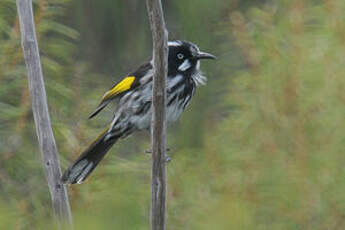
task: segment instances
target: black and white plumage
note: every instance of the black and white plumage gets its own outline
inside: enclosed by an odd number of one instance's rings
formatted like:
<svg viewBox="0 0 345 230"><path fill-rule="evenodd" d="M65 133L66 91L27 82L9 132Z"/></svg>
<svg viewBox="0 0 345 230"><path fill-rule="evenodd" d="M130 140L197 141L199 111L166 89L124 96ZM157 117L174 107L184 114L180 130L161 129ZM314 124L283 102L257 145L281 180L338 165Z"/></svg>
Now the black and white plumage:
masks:
<svg viewBox="0 0 345 230"><path fill-rule="evenodd" d="M82 183L98 164L112 146L118 139L126 137L136 131L141 130L150 130L152 115L152 102L153 70L152 61L142 65L136 70L114 85L110 90L105 93L101 102L95 111L90 117L91 118L98 114L107 104L115 99L119 99L119 103L110 126L93 142L63 174L62 181L69 184ZM168 43L169 50L168 63L168 75L166 80L167 96L167 105L166 114L167 122L173 122L178 119L189 103L195 92L196 86L205 84L206 79L200 70L200 59L215 59L215 56L200 51L196 45L190 42L184 41L172 41Z"/></svg>

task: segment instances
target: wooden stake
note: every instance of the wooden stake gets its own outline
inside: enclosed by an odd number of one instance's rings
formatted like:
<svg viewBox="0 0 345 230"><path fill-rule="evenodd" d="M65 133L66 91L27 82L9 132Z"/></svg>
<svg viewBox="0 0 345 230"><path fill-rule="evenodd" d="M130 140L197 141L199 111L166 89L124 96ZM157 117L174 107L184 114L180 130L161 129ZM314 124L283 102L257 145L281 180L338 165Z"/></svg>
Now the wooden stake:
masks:
<svg viewBox="0 0 345 230"><path fill-rule="evenodd" d="M153 86L153 113L151 131L152 129L152 176L151 199L151 230L165 230L166 226L166 196L167 192L166 169L166 89L166 80L168 64L168 34L165 25L161 1L159 0L147 0L147 9L149 17L153 41L153 65L154 69Z"/></svg>
<svg viewBox="0 0 345 230"><path fill-rule="evenodd" d="M37 135L46 176L52 201L52 207L57 218L59 227L65 229L67 224L72 229L72 217L67 192L65 186L60 182L61 172L56 144L53 134L49 115L45 88L39 53L38 45L35 31L35 27L32 6L32 0L16 0L22 40L22 45L25 61L27 67L28 73L29 88L33 111L36 130Z"/></svg>

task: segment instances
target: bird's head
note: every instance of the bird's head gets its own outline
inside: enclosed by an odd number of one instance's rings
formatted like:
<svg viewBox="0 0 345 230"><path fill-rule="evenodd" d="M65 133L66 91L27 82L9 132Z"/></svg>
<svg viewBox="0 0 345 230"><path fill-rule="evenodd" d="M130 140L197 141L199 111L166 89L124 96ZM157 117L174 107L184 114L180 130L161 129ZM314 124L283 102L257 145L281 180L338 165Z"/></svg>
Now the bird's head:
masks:
<svg viewBox="0 0 345 230"><path fill-rule="evenodd" d="M183 74L191 74L195 71L198 71L200 67L200 60L205 59L215 59L217 58L213 55L205 52L201 52L199 48L194 44L190 42L177 40L178 41L172 41L168 42L169 51L168 62L168 75Z"/></svg>

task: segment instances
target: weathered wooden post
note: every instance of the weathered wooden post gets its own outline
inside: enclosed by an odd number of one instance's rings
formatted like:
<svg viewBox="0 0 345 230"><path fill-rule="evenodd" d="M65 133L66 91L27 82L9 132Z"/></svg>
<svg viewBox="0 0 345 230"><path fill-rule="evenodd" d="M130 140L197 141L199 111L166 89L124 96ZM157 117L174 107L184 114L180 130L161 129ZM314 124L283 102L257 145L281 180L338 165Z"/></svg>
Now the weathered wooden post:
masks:
<svg viewBox="0 0 345 230"><path fill-rule="evenodd" d="M154 67L153 88L153 106L152 129L152 177L151 200L151 230L165 230L166 222L166 196L167 192L166 169L166 105L166 80L168 60L168 34L165 25L161 1L159 0L146 0L153 41L153 63Z"/></svg>
<svg viewBox="0 0 345 230"><path fill-rule="evenodd" d="M35 32L35 27L32 6L32 0L16 0L22 40L22 45L25 61L27 68L30 94L37 136L41 152L43 163L52 201L52 206L60 227L65 229L67 226L72 229L72 219L67 192L65 186L60 182L61 172L56 144L52 130L48 109L46 94L41 65L37 40Z"/></svg>

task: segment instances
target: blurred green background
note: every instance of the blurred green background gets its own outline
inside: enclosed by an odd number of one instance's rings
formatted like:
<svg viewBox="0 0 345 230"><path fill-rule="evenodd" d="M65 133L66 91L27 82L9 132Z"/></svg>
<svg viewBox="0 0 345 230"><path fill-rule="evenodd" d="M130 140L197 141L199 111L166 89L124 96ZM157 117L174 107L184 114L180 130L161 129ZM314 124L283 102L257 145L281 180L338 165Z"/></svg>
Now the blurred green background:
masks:
<svg viewBox="0 0 345 230"><path fill-rule="evenodd" d="M196 96L178 123L169 128L168 144L171 149L172 162L168 166L168 230L289 229L345 229L345 18L345 0L176 0L163 2L170 39L189 40L199 45L202 50L218 55L218 62L203 62L202 68L208 77L208 85L198 89ZM34 5L35 17L50 111L63 169L102 131L111 118L114 107L108 109L93 120L86 119L96 106L104 92L117 80L148 59L151 54L151 38L144 0L35 0ZM23 62L15 0L0 0L0 229L55 229L47 184L45 180L32 117L25 66ZM151 157L143 152L150 147L150 137L142 132L118 143L85 184L68 187L76 229L122 229L149 230Z"/></svg>

